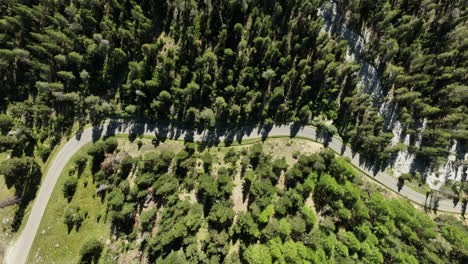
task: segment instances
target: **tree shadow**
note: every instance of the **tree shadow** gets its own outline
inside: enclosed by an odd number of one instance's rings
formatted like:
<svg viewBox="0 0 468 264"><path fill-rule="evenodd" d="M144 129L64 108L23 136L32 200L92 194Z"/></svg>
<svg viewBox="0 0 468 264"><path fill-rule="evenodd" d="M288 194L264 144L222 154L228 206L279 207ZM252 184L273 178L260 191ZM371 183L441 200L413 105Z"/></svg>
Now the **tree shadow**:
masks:
<svg viewBox="0 0 468 264"><path fill-rule="evenodd" d="M345 142L343 142L343 143L340 150L340 155L344 155L345 151L346 151L347 147Z"/></svg>
<svg viewBox="0 0 468 264"><path fill-rule="evenodd" d="M80 221L75 224L76 232L79 232L80 228L81 228L82 224L83 221Z"/></svg>
<svg viewBox="0 0 468 264"><path fill-rule="evenodd" d="M79 259L79 264L96 264L98 263L102 253L102 250L98 252L94 252L96 253L92 255L87 255L81 256L80 261Z"/></svg>
<svg viewBox="0 0 468 264"><path fill-rule="evenodd" d="M80 140L82 136L83 130L84 129L80 128L75 135L75 139L79 141Z"/></svg>
<svg viewBox="0 0 468 264"><path fill-rule="evenodd" d="M400 192L404 185L404 180L398 179L397 185L397 189L399 193Z"/></svg>
<svg viewBox="0 0 468 264"><path fill-rule="evenodd" d="M454 207L456 207L458 204L460 200L459 196L455 196L452 201Z"/></svg>
<svg viewBox="0 0 468 264"><path fill-rule="evenodd" d="M319 140L318 141L322 142L325 147L328 147L333 138L333 135L330 133L320 128L317 128L315 137ZM344 146L344 151L342 146L342 148L343 154L346 149L345 143L341 145Z"/></svg>
<svg viewBox="0 0 468 264"><path fill-rule="evenodd" d="M138 136L139 135L130 133L128 136L128 140L131 142L134 142Z"/></svg>
<svg viewBox="0 0 468 264"><path fill-rule="evenodd" d="M436 214L437 214L440 200L440 197L436 196L435 196L432 203L432 207L431 207L433 212Z"/></svg>
<svg viewBox="0 0 468 264"><path fill-rule="evenodd" d="M303 124L297 123L293 123L290 127L290 137L296 137L298 133L304 126Z"/></svg>
<svg viewBox="0 0 468 264"><path fill-rule="evenodd" d="M265 141L267 138L273 127L273 124L266 124L261 127L261 137L262 141Z"/></svg>
<svg viewBox="0 0 468 264"><path fill-rule="evenodd" d="M67 225L67 234L70 234L73 229L74 225L73 223L69 223L65 225Z"/></svg>
<svg viewBox="0 0 468 264"><path fill-rule="evenodd" d="M465 217L465 215L468 203L468 200L465 199L462 204L461 209L461 214L464 219Z"/></svg>
<svg viewBox="0 0 468 264"><path fill-rule="evenodd" d="M16 186L16 190L17 190L15 195L22 198L15 213L13 220L12 227L12 232L17 232L21 224L24 217L25 211L30 202L35 198L38 190L41 179L41 174L39 170L38 172L33 175L30 175L28 180L23 184Z"/></svg>

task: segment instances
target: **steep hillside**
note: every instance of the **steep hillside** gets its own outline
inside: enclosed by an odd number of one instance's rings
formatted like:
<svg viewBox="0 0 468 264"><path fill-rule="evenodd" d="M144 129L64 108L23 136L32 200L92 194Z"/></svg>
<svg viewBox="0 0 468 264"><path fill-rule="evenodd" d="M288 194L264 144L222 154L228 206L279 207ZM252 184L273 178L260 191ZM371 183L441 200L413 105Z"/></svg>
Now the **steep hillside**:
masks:
<svg viewBox="0 0 468 264"><path fill-rule="evenodd" d="M432 165L428 166L428 161L424 157L424 152L435 142L424 141L424 136L443 126L448 126L443 122L438 121L435 116L422 116L414 115L415 119L411 123L401 118L408 118L408 115L402 116L402 111L407 111L405 103L398 99L398 91L395 90L397 79L389 80L390 76L381 73L376 67L389 71L394 65L386 61L381 61L379 56L372 57L369 54L374 52L371 37L377 38L373 32L374 25L369 23L362 27L362 37L357 29L352 29L354 25L349 13L345 13L341 8L342 4L338 1L325 2L318 12L324 17L324 31L334 34L347 41L348 45L347 59L355 61L362 67L359 73L359 83L361 91L371 96L373 105L384 119L383 129L394 133L390 144L399 150L390 161L393 168L400 173L405 173L418 171L424 175L428 184L432 187L438 189L443 184L450 180L465 181L468 168L466 164L467 156L465 132L465 120L461 119L466 113L466 101L465 96L467 91L462 81L466 82L466 76L459 79L455 78L448 80L457 86L459 94L454 94L459 104L442 106L446 108L451 107L456 109L443 109L452 117L458 113L459 125L445 128L445 133L450 133L445 144L440 144L441 149L433 153ZM457 26L464 20L459 20L454 26L458 31L463 29L463 25ZM434 99L431 103L430 98L423 98L423 101L429 104L438 104ZM396 55L390 55L381 50L381 56L388 56L393 59ZM451 10L455 12L461 11L454 5ZM460 63L458 71L466 71ZM402 71L397 78L403 78ZM365 58L375 58L368 62ZM392 8L398 10L398 4ZM437 76L431 76L426 78L437 78ZM467 49L463 43L461 48ZM388 2L385 7L389 8ZM417 43L418 38L413 41Z"/></svg>

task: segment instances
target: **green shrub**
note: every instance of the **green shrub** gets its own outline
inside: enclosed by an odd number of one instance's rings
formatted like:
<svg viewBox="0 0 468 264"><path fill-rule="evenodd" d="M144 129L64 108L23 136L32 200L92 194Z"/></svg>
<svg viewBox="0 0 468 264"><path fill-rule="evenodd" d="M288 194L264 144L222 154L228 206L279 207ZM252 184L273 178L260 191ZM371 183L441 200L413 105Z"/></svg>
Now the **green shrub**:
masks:
<svg viewBox="0 0 468 264"><path fill-rule="evenodd" d="M8 133L13 126L13 119L11 116L4 114L0 114L0 132L1 134L5 134Z"/></svg>
<svg viewBox="0 0 468 264"><path fill-rule="evenodd" d="M102 252L103 248L103 243L98 240L94 238L93 238L84 243L80 251L80 257L81 255L80 263L85 264L92 263L92 262L96 263L98 262Z"/></svg>
<svg viewBox="0 0 468 264"><path fill-rule="evenodd" d="M83 155L81 155L77 157L75 161L75 164L77 168L82 169L85 165L88 159L87 156Z"/></svg>
<svg viewBox="0 0 468 264"><path fill-rule="evenodd" d="M45 162L49 156L51 152L50 148L44 145L41 144L37 146L37 154L41 157L42 161L44 161Z"/></svg>
<svg viewBox="0 0 468 264"><path fill-rule="evenodd" d="M105 140L105 147L104 149L106 153L112 153L116 150L118 145L117 141L114 137L110 137Z"/></svg>
<svg viewBox="0 0 468 264"><path fill-rule="evenodd" d="M69 231L75 226L78 228L81 224L84 219L83 215L84 213L85 212L81 212L80 207L68 207L65 212L64 217L64 222L68 227Z"/></svg>
<svg viewBox="0 0 468 264"><path fill-rule="evenodd" d="M402 182L411 180L412 178L413 180L413 175L409 173L404 173L400 175L398 179Z"/></svg>
<svg viewBox="0 0 468 264"><path fill-rule="evenodd" d="M65 181L63 185L62 190L63 193L65 198L71 199L73 196L76 190L77 184L77 179L73 177L68 177Z"/></svg>
<svg viewBox="0 0 468 264"><path fill-rule="evenodd" d="M140 215L140 221L143 231L148 231L151 229L151 225L153 222L156 216L156 209L153 208L153 209L146 211L142 212Z"/></svg>

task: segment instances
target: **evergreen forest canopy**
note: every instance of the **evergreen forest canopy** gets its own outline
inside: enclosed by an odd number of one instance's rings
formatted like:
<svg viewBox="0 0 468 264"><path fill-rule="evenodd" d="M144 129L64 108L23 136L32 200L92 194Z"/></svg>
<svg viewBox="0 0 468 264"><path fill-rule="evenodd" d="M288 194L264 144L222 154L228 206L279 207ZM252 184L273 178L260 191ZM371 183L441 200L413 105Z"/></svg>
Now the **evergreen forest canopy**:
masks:
<svg viewBox="0 0 468 264"><path fill-rule="evenodd" d="M383 76L387 97L381 100L395 100L399 106L399 118L414 141L420 132L416 128L422 119L427 120L427 128L422 133L422 146L389 145L393 134L383 128L383 120L367 95L360 93L357 88L359 65L345 60L346 42L321 32L323 19L317 15L317 8L331 3L325 0L295 1L256 1L244 0L222 1L120 1L82 0L70 1L34 0L5 0L0 3L0 92L1 108L23 125L38 131L37 140L42 141L53 131L63 131L75 120L96 119L113 114L145 117L150 119L178 121L193 125L210 127L219 123L242 124L249 122L270 124L284 122L306 123L317 117L333 120L340 133L365 155L379 162L388 161L395 152L408 148L434 168L445 162L454 138L465 146L468 138L466 69L467 57L466 8L461 0L449 1L395 1L337 1L343 23L359 32L366 30L371 32L367 53L368 61L376 63ZM2 148L14 148L16 142L2 137Z"/></svg>
<svg viewBox="0 0 468 264"><path fill-rule="evenodd" d="M133 158L125 152L115 153L115 139L110 138L93 145L86 154L78 157L63 187L63 193L70 201L74 196L82 196L69 188L70 182L87 181L92 177L102 204L107 207L106 214L114 236L112 245L103 250L103 244L95 239L82 243L81 259L101 259L102 263L115 263L116 259L124 259L135 251L143 252L139 260L147 259L152 263L247 263L251 264L288 263L465 263L468 259L468 229L453 217L445 215L435 219L416 209L407 200L384 197L373 183L363 181L360 174L343 158L338 158L330 148L311 155L296 155L293 164L288 164L285 158L275 158L264 152L262 143L239 149L230 147L226 151L186 142L185 148L176 153L166 150L151 152ZM70 231L76 226L77 231L83 221L95 221L94 217L89 217L76 205L69 205L64 220ZM89 244L96 245L96 253L90 254ZM117 242L125 239L127 243Z"/></svg>
<svg viewBox="0 0 468 264"><path fill-rule="evenodd" d="M15 186L18 194L34 196L41 174L35 154L46 160L52 148L75 122L98 121L109 115L145 117L149 119L174 121L201 127L258 123L269 126L275 123L291 122L307 124L316 118L332 120L340 135L364 155L378 162L387 162L398 150L407 149L434 168L445 162L454 139L465 149L468 142L468 89L467 85L468 39L466 3L462 0L443 1L437 0L362 0L336 1L342 24L360 33L370 32L364 59L376 66L382 77L386 96L380 99L397 103L398 117L413 142L422 135L422 146L389 145L394 134L384 128L384 120L369 95L360 92L358 82L359 64L346 60L347 42L321 31L324 19L317 14L317 8L331 5L327 0L285 0L279 1L229 0L182 1L140 0L2 0L0 7L0 152L9 152L11 158L0 164L0 171L9 186ZM256 146L248 153L230 153L252 167L241 176L247 181L246 193L252 194L248 211L237 216L235 225L229 197L233 173L237 168L230 156L225 161L233 166L217 170L215 182L211 177L211 167L207 165L202 174L191 174L198 154L190 146L184 152L155 155L148 161L127 159L116 172L98 168L109 146L101 142L90 152L97 182L114 185L106 196L112 218L112 225L117 235L133 240L155 222L155 211L144 213L138 230L126 230L135 220L135 210L147 195L166 206L157 237L149 237L144 247L149 257L162 263L186 259L192 263L202 260L259 263L270 260L289 263L304 261L323 263L327 261L349 261L378 263L386 260L404 262L463 263L467 261L466 228L450 218L439 217L436 222L401 200L387 200L380 195L357 187L361 181L327 153L303 157L290 169L280 161L274 162ZM193 204L175 199L181 188L196 189L200 203ZM136 189L131 190L126 178L129 166L138 163L141 167ZM230 254L225 247L228 237L239 238L242 244L238 255ZM195 236L204 224L211 230L202 243L203 254L199 254ZM93 240L81 253L89 259L104 246ZM274 188L281 170L287 171L286 189L279 191ZM24 197L14 227L19 227L25 207L33 197ZM67 182L63 192L72 198L76 187L76 179ZM304 204L311 192L318 215L304 208ZM422 131L418 128L424 119L428 126ZM166 168L170 165L178 168L172 174ZM202 164L209 164L211 159L206 155ZM73 224L78 218L71 216L67 219ZM81 167L88 161L83 157Z"/></svg>

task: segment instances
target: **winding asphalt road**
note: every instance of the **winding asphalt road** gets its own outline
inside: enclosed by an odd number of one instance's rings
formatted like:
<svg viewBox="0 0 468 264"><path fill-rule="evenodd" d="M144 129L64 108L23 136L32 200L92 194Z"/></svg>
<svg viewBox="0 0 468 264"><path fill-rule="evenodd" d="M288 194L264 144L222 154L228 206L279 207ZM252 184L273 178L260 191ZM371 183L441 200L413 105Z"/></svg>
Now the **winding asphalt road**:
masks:
<svg viewBox="0 0 468 264"><path fill-rule="evenodd" d="M183 139L211 143L224 141L231 142L270 136L287 136L302 137L325 143L339 154L350 158L352 163L377 181L412 201L422 205L426 204L426 196L404 185L399 191L397 179L381 171L376 171L371 167L366 166L358 154L353 152L338 139L323 137L314 127L297 127L289 125L274 126L268 131L253 127L248 127L232 130L197 131L193 129L186 129L137 121L111 120L104 124L84 129L81 133L70 139L60 150L49 168L36 198L26 225L16 242L9 248L6 258L6 264L22 264L26 263L28 255L53 189L64 167L76 152L86 144L103 136L118 134L134 134L155 136L156 135L174 139ZM455 206L451 200L439 200L438 210L456 213L461 213L460 203Z"/></svg>

